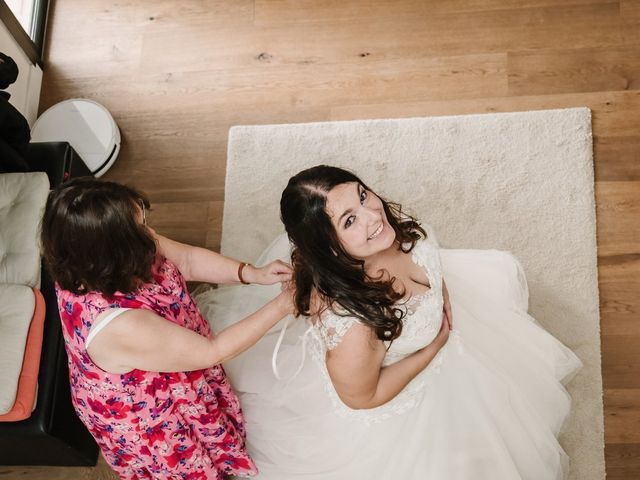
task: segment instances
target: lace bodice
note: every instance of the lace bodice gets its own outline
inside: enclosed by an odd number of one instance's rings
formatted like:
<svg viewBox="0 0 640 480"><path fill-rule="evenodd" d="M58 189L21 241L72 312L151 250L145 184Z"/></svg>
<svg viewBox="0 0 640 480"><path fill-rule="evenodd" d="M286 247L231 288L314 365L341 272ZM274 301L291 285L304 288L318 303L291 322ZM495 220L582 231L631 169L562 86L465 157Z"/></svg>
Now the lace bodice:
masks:
<svg viewBox="0 0 640 480"><path fill-rule="evenodd" d="M392 364L404 358L432 342L441 327L443 307L442 284L442 271L438 247L434 241L422 240L416 245L411 254L414 262L425 270L431 288L422 295L410 299L405 306L408 311L404 318L403 330L400 336L392 342L383 361L383 367ZM403 391L389 402L377 408L365 410L353 410L341 402L332 384L326 366L325 360L327 351L336 348L349 329L358 322L357 318L340 316L328 311L316 325L313 333L315 340L312 344L312 355L320 365L326 381L327 392L332 398L338 412L352 418L356 418L366 422L375 422L383 420L392 415L399 414L414 406L419 393L424 387L429 376L437 372L453 336L456 343L461 348L460 340L454 330L450 336L450 340L420 375L407 385Z"/></svg>
<svg viewBox="0 0 640 480"><path fill-rule="evenodd" d="M403 330L401 336L392 342L385 357L383 365L388 365L403 358L430 343L438 333L441 324L443 303L442 292L442 274L438 248L428 241L420 241L411 253L413 262L425 269L426 274L431 287L425 293L410 299L405 306L407 314L404 318ZM337 347L341 340L348 331L358 320L354 317L343 317L328 311L317 324L317 329L326 350L331 350Z"/></svg>

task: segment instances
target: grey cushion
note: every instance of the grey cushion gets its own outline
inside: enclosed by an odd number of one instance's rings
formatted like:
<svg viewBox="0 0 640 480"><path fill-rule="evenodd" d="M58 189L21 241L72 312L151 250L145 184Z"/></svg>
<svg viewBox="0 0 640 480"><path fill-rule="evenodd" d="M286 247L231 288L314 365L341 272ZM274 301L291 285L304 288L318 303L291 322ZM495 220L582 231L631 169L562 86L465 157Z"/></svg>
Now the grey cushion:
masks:
<svg viewBox="0 0 640 480"><path fill-rule="evenodd" d="M44 172L31 172L29 173L9 173L0 175L0 284L4 283L26 285L39 288L40 280L40 254L39 231L40 223L49 188L49 180Z"/></svg>

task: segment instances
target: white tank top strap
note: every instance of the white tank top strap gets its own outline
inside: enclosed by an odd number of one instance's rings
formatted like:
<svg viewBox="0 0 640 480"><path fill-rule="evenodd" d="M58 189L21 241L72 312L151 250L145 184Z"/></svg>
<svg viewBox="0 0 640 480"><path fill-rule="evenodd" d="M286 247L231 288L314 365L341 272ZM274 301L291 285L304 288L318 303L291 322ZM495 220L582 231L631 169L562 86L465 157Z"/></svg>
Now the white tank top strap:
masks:
<svg viewBox="0 0 640 480"><path fill-rule="evenodd" d="M111 312L107 314L101 322L96 326L92 326L92 327L86 339L85 344L85 349L87 349L94 337L114 319L126 311L130 310L130 308L114 308Z"/></svg>

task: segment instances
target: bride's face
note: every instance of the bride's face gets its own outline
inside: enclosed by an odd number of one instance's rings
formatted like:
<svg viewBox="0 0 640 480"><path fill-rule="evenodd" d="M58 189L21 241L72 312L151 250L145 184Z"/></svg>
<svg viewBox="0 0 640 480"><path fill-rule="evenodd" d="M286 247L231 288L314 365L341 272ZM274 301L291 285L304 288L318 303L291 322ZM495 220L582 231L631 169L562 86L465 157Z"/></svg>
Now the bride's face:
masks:
<svg viewBox="0 0 640 480"><path fill-rule="evenodd" d="M373 192L366 190L358 183L352 182L335 186L327 195L326 208L342 246L349 254L356 258L365 259L387 249L392 246L395 239L395 232L389 224L381 201Z"/></svg>

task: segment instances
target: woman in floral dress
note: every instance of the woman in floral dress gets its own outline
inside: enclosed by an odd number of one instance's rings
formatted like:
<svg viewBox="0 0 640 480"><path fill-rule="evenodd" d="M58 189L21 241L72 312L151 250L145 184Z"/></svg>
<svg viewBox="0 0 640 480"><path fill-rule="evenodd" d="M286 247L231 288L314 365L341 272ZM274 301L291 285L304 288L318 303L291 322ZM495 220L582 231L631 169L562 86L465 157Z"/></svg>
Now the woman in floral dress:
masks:
<svg viewBox="0 0 640 480"><path fill-rule="evenodd" d="M150 204L144 195L126 186L87 178L69 181L50 193L43 220L42 237L45 262L57 286L59 308L69 365L72 401L77 413L96 440L107 462L124 479L221 479L228 475L251 476L257 473L256 466L245 450L245 430L240 405L220 363L240 353L252 345L273 325L293 310L290 296L286 291L257 311L214 337L188 292L185 279L218 283L255 283L267 285L290 280L290 266L277 260L259 269L204 249L189 246L162 237L146 226L145 213Z"/></svg>

